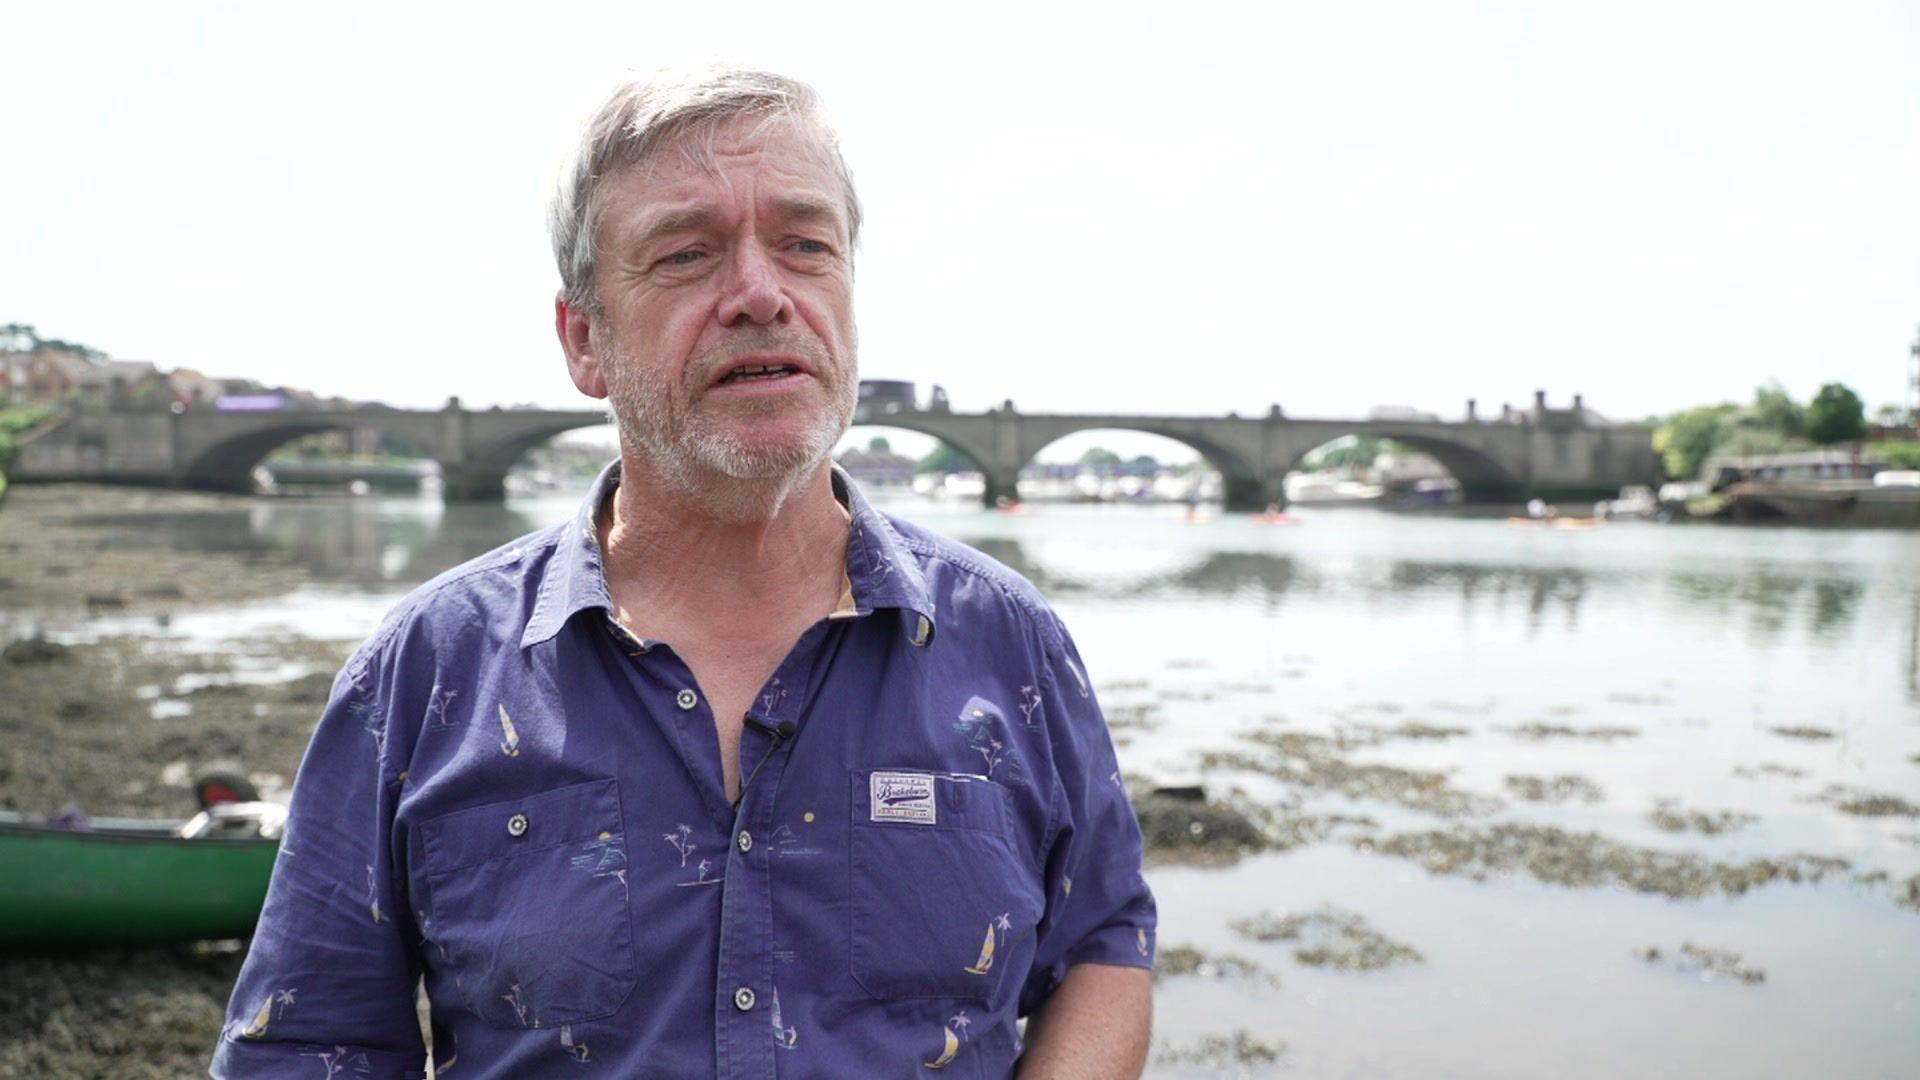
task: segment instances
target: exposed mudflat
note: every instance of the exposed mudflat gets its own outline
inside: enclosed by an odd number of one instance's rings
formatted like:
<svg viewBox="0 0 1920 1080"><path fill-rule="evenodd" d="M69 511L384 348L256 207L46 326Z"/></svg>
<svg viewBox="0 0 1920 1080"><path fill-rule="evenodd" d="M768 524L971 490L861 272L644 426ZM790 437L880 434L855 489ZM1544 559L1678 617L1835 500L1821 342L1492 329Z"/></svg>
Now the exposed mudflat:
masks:
<svg viewBox="0 0 1920 1080"><path fill-rule="evenodd" d="M0 511L0 640L11 639L0 651L0 807L40 816L76 806L91 815L187 818L196 809L190 783L213 770L246 773L267 793L290 784L337 669L353 644L291 637L252 642L249 655L216 655L168 646L166 627L177 612L286 594L308 578L298 562L255 551L175 553L161 547L121 546L118 537L244 502L192 493L20 484ZM0 1076L134 1078L204 1076L239 962L238 946L206 945L0 955ZM67 628L52 640L38 632L44 627Z"/></svg>

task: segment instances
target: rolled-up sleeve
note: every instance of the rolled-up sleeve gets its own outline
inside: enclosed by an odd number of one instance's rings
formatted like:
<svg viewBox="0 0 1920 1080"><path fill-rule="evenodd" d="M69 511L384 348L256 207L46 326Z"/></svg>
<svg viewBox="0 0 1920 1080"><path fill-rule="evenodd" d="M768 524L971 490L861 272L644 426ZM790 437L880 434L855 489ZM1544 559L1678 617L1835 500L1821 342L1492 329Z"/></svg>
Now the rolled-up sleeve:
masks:
<svg viewBox="0 0 1920 1080"><path fill-rule="evenodd" d="M1048 904L1039 928L1035 960L1021 996L1020 1012L1024 1015L1038 1008L1074 964L1098 964L1152 968L1157 920L1155 902L1142 873L1142 838L1120 774L1109 730L1076 646L1056 617L1044 629L1040 693L1053 762L1052 819L1045 871Z"/></svg>
<svg viewBox="0 0 1920 1080"><path fill-rule="evenodd" d="M395 803L402 780L388 751L389 718L380 666L362 650L339 675L299 771L287 824L261 916L234 991L210 1072L218 1078L341 1076L387 1078L425 1077L425 1049L414 1006L419 968L416 927L396 870L392 834Z"/></svg>

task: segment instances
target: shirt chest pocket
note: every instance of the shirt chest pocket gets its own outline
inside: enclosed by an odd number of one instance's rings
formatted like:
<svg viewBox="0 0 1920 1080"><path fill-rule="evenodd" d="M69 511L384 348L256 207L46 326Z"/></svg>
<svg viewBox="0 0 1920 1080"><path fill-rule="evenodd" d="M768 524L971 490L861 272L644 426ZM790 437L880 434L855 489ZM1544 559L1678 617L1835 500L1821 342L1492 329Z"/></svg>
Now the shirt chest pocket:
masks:
<svg viewBox="0 0 1920 1080"><path fill-rule="evenodd" d="M875 999L942 998L992 1003L1011 970L1015 992L1033 956L1034 930L1041 914L1039 872L1017 853L1010 793L985 778L929 773L857 770L853 774L850 831L850 975Z"/></svg>
<svg viewBox="0 0 1920 1080"><path fill-rule="evenodd" d="M444 969L472 1012L490 1025L503 1028L550 1027L603 1017L615 1013L635 986L636 976L629 906L625 842L618 788L606 779L467 809L427 820L420 828L428 895L425 931L429 962Z"/></svg>

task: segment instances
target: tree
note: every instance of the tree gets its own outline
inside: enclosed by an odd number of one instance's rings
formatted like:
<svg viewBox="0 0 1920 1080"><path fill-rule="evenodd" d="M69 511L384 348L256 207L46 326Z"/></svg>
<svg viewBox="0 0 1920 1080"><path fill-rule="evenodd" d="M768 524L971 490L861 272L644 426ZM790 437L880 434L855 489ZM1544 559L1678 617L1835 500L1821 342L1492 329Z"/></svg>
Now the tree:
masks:
<svg viewBox="0 0 1920 1080"><path fill-rule="evenodd" d="M869 441L867 448L869 452L878 453L891 453L891 445L889 439L884 436L874 436Z"/></svg>
<svg viewBox="0 0 1920 1080"><path fill-rule="evenodd" d="M1301 466L1308 471L1346 468L1369 469L1381 453L1394 451L1396 447L1390 440L1356 436L1344 436L1306 454Z"/></svg>
<svg viewBox="0 0 1920 1080"><path fill-rule="evenodd" d="M1157 469L1160 464L1156 458L1149 454L1139 454L1126 463L1131 467Z"/></svg>
<svg viewBox="0 0 1920 1080"><path fill-rule="evenodd" d="M1753 405L1743 412L1739 419L1740 427L1753 427L1776 432L1789 438L1805 434L1806 411L1776 380L1755 389Z"/></svg>
<svg viewBox="0 0 1920 1080"><path fill-rule="evenodd" d="M1907 410L1900 405L1893 403L1886 403L1877 408L1874 412L1874 419L1877 424L1887 427L1897 427L1904 426L1908 421Z"/></svg>
<svg viewBox="0 0 1920 1080"><path fill-rule="evenodd" d="M1732 418L1738 410L1732 403L1694 408L1676 414L1654 433L1653 442L1655 451L1661 454L1668 475L1674 477L1694 477L1714 449L1732 434Z"/></svg>
<svg viewBox="0 0 1920 1080"><path fill-rule="evenodd" d="M1826 445L1862 439L1866 433L1864 406L1858 395L1841 383L1829 383L1822 386L1806 409L1806 432L1817 444Z"/></svg>
<svg viewBox="0 0 1920 1080"><path fill-rule="evenodd" d="M1920 469L1920 442L1904 441L1888 441L1875 444L1873 448L1888 464L1897 469L1909 470Z"/></svg>
<svg viewBox="0 0 1920 1080"><path fill-rule="evenodd" d="M1119 455L1110 450L1100 447L1093 447L1084 452L1078 460L1078 464L1084 467L1100 468L1109 467L1121 464L1122 460Z"/></svg>
<svg viewBox="0 0 1920 1080"><path fill-rule="evenodd" d="M968 459L948 444L939 443L926 455L921 458L915 468L916 474L938 473L971 472L977 471L976 466Z"/></svg>

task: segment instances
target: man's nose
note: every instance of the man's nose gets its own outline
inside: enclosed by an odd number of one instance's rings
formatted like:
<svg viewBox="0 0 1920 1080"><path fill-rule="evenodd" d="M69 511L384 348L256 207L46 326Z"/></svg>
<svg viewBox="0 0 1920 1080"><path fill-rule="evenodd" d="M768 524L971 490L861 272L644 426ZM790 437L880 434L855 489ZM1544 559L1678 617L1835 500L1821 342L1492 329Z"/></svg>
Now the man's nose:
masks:
<svg viewBox="0 0 1920 1080"><path fill-rule="evenodd" d="M755 241L739 246L733 259L718 313L719 322L728 326L746 323L761 325L786 322L790 318L792 309L783 285L779 269L766 249Z"/></svg>

